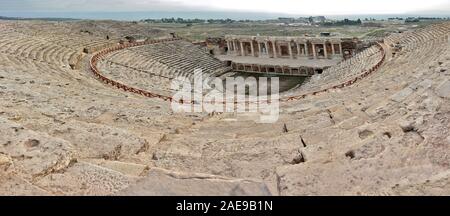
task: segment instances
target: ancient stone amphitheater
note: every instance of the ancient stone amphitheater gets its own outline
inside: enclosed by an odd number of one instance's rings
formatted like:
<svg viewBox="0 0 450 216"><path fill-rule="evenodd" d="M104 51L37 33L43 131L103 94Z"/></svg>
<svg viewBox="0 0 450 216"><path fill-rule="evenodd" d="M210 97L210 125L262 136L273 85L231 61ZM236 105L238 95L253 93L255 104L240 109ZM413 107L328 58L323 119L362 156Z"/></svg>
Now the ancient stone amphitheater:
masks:
<svg viewBox="0 0 450 216"><path fill-rule="evenodd" d="M177 114L170 110L171 95L170 82L180 76L192 78L194 69L201 68L210 75L220 74L227 70L221 62L189 42L175 38L159 38L166 33L161 30L145 30L137 24L83 22L0 21L0 195L450 195L450 46L449 41L450 23L435 24L419 30L389 36L381 43L313 77L301 87L282 94L280 120L274 124L256 124L253 114L243 115L236 120L235 115ZM119 38L136 33L148 36L148 40L119 44Z"/></svg>

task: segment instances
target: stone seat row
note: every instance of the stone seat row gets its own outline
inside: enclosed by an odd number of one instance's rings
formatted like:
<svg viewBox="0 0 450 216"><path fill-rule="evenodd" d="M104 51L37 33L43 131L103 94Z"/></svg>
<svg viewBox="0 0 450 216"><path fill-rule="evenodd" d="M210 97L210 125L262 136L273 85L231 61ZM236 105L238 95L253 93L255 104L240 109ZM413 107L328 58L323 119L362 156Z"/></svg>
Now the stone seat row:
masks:
<svg viewBox="0 0 450 216"><path fill-rule="evenodd" d="M195 69L202 69L206 73L212 73L215 71L224 67L223 63L210 55L196 46L188 42L184 41L175 41L171 42L156 44L148 46L132 48L140 54L156 60L171 67L176 68L183 71L187 71L189 73L193 73Z"/></svg>

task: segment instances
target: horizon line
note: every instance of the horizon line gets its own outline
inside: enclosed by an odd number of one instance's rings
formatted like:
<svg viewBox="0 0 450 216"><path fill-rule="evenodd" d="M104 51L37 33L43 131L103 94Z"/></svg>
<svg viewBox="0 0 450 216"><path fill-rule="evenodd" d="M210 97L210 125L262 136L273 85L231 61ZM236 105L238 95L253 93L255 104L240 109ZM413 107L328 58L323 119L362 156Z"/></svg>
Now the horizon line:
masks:
<svg viewBox="0 0 450 216"><path fill-rule="evenodd" d="M273 20L279 18L296 18L315 17L322 16L333 19L340 18L358 18L362 19L369 18L382 19L399 17L400 18L414 17L435 18L450 18L450 14L423 12L394 13L378 14L371 13L366 14L362 13L354 14L297 14L281 13L259 12L250 12L217 10L187 11L168 11L164 10L136 11L77 11L79 10L71 11L4 11L0 10L0 16L13 19L61 19L84 20L104 20L127 21L139 21L147 19L164 19L171 18L194 19L201 19L205 20L210 19L214 19L249 20L256 21ZM120 14L132 14L136 12L136 17L120 17ZM214 16L214 13L232 15L227 17L222 17ZM118 15L117 17L111 16L106 16L102 17L102 15ZM62 13L73 13L70 15L62 15ZM153 13L162 13L160 14L153 14L158 16L152 16ZM204 14L197 16L194 13ZM172 15L164 15L164 13L170 14ZM142 13L150 13L147 15ZM179 16L175 15L179 12Z"/></svg>

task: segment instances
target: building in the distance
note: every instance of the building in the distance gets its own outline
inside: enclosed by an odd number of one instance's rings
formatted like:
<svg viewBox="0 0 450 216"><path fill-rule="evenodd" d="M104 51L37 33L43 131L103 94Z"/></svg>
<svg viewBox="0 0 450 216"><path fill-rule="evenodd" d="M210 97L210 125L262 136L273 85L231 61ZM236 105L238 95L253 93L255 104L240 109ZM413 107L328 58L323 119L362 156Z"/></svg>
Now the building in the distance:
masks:
<svg viewBox="0 0 450 216"><path fill-rule="evenodd" d="M315 73L320 73L326 68L336 64L343 60L352 56L355 51L355 41L352 39L346 39L334 37L290 37L268 36L255 36L227 35L225 37L226 45L225 50L227 55L219 57L229 62L234 69L240 71L270 73L281 73L289 75L311 75Z"/></svg>
<svg viewBox="0 0 450 216"><path fill-rule="evenodd" d="M342 58L344 57L343 53L344 53L342 45L343 40L341 38L325 37L279 37L257 36L243 36L229 35L224 38L226 39L228 50L228 55L247 56L266 58L289 58L294 59L307 57L313 59L325 59Z"/></svg>

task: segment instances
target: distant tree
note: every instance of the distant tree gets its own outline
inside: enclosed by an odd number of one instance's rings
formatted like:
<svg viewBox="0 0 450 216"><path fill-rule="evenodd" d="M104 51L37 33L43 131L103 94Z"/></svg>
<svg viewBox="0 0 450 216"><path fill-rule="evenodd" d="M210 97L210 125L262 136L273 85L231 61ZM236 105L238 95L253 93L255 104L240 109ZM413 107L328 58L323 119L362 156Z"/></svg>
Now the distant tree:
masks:
<svg viewBox="0 0 450 216"><path fill-rule="evenodd" d="M322 25L327 26L336 26L353 25L361 25L362 23L361 19L355 20L357 21L347 19L346 17L344 20L336 21L332 22L328 22L322 23Z"/></svg>

